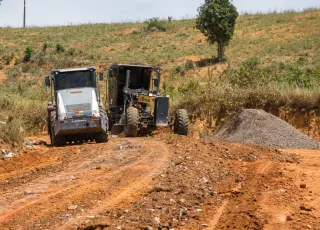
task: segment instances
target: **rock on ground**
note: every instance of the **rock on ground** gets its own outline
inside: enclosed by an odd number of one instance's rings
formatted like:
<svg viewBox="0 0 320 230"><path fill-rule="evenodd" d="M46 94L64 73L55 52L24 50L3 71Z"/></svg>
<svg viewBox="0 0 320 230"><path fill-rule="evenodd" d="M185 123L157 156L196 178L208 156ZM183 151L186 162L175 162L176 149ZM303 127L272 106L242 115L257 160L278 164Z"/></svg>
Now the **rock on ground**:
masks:
<svg viewBox="0 0 320 230"><path fill-rule="evenodd" d="M320 149L320 144L310 137L302 133L286 122L277 117L262 110L248 109L244 109L235 114L235 115L214 133L214 138L253 144L263 145L274 148L308 149Z"/></svg>

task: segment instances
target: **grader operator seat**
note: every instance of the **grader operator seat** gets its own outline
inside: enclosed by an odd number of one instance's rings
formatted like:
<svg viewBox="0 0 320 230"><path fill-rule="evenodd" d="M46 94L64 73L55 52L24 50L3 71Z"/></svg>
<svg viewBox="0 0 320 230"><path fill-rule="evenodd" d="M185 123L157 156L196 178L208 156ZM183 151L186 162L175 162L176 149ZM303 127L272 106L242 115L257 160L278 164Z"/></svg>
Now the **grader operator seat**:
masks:
<svg viewBox="0 0 320 230"><path fill-rule="evenodd" d="M149 91L150 89L150 82L152 70L152 68L148 69L144 68L137 68L133 66L121 66L119 69L119 85L117 99L118 97L117 104L119 106L123 106L124 102L124 96L123 91L125 87L126 83L126 77L128 69L131 72L130 79L129 89L141 89Z"/></svg>

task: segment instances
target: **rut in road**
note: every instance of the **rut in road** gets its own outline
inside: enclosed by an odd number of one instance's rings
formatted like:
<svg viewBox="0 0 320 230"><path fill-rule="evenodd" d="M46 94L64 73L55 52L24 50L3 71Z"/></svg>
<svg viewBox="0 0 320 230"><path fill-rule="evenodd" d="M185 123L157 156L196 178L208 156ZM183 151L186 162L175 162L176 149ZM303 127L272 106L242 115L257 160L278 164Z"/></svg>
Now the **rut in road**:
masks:
<svg viewBox="0 0 320 230"><path fill-rule="evenodd" d="M166 168L170 161L171 155L165 144L153 141L147 138L137 139L118 139L107 144L89 144L82 146L49 149L48 154L36 157L50 158L50 154L55 157L55 161L38 171L36 177L28 171L30 165L26 165L26 172L22 174L18 167L19 173L10 172L0 183L4 188L0 190L0 229L23 227L22 229L29 229L41 225L47 229L68 228L73 229L87 219L88 216L99 216L105 209L115 207L118 203L135 199L146 187L151 182L152 178ZM75 209L68 210L69 205L74 205Z"/></svg>

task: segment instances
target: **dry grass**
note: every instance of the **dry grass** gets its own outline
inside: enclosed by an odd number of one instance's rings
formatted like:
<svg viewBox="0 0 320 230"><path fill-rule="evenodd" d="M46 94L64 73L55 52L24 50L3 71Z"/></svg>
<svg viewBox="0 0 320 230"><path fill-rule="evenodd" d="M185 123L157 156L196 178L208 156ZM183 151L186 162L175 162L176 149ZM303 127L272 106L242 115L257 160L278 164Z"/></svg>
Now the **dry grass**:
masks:
<svg viewBox="0 0 320 230"><path fill-rule="evenodd" d="M320 61L320 29L320 10L313 9L301 13L293 12L246 15L238 17L235 36L226 51L228 65L214 65L206 63L216 54L216 48L208 45L204 36L194 28L194 20L185 20L165 22L165 31L146 31L145 23L90 24L86 25L21 29L17 28L0 28L0 62L1 100L8 100L1 106L0 117L8 117L9 113L19 114L18 120L27 132L40 130L44 123L46 95L42 85L43 78L52 68L60 68L95 65L100 70L105 70L111 63L118 62L125 63L158 65L163 69L165 86L165 93L172 93L172 103L176 106L186 106L196 113L201 114L200 109L207 116L219 116L222 107L227 107L230 111L242 107L263 107L272 102L276 105L292 105L308 106L318 104L319 94L318 84L314 84L312 88L290 88L286 84L272 83L267 86L255 85L246 89L228 82L228 76L225 72L230 73L230 69L238 69L243 62L253 57L259 59L260 63L259 68L266 68L280 63L289 62L299 66L303 71L318 69ZM23 64L24 52L27 46L34 50L30 62ZM56 52L57 44L61 44L66 51ZM23 112L16 113L21 107ZM36 105L36 113L32 108ZM209 64L210 70L206 69Z"/></svg>

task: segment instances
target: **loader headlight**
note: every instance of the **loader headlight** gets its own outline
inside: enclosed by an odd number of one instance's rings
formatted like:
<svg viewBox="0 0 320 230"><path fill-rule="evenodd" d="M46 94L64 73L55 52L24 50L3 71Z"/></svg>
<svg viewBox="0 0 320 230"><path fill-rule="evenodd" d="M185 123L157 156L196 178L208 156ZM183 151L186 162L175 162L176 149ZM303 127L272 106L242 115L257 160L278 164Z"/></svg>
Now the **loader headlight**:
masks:
<svg viewBox="0 0 320 230"><path fill-rule="evenodd" d="M66 113L61 113L61 120L63 120L67 119L67 117Z"/></svg>
<svg viewBox="0 0 320 230"><path fill-rule="evenodd" d="M152 97L154 95L151 93L149 93L149 96Z"/></svg>
<svg viewBox="0 0 320 230"><path fill-rule="evenodd" d="M95 110L93 110L93 116L98 117L99 115L99 111Z"/></svg>

